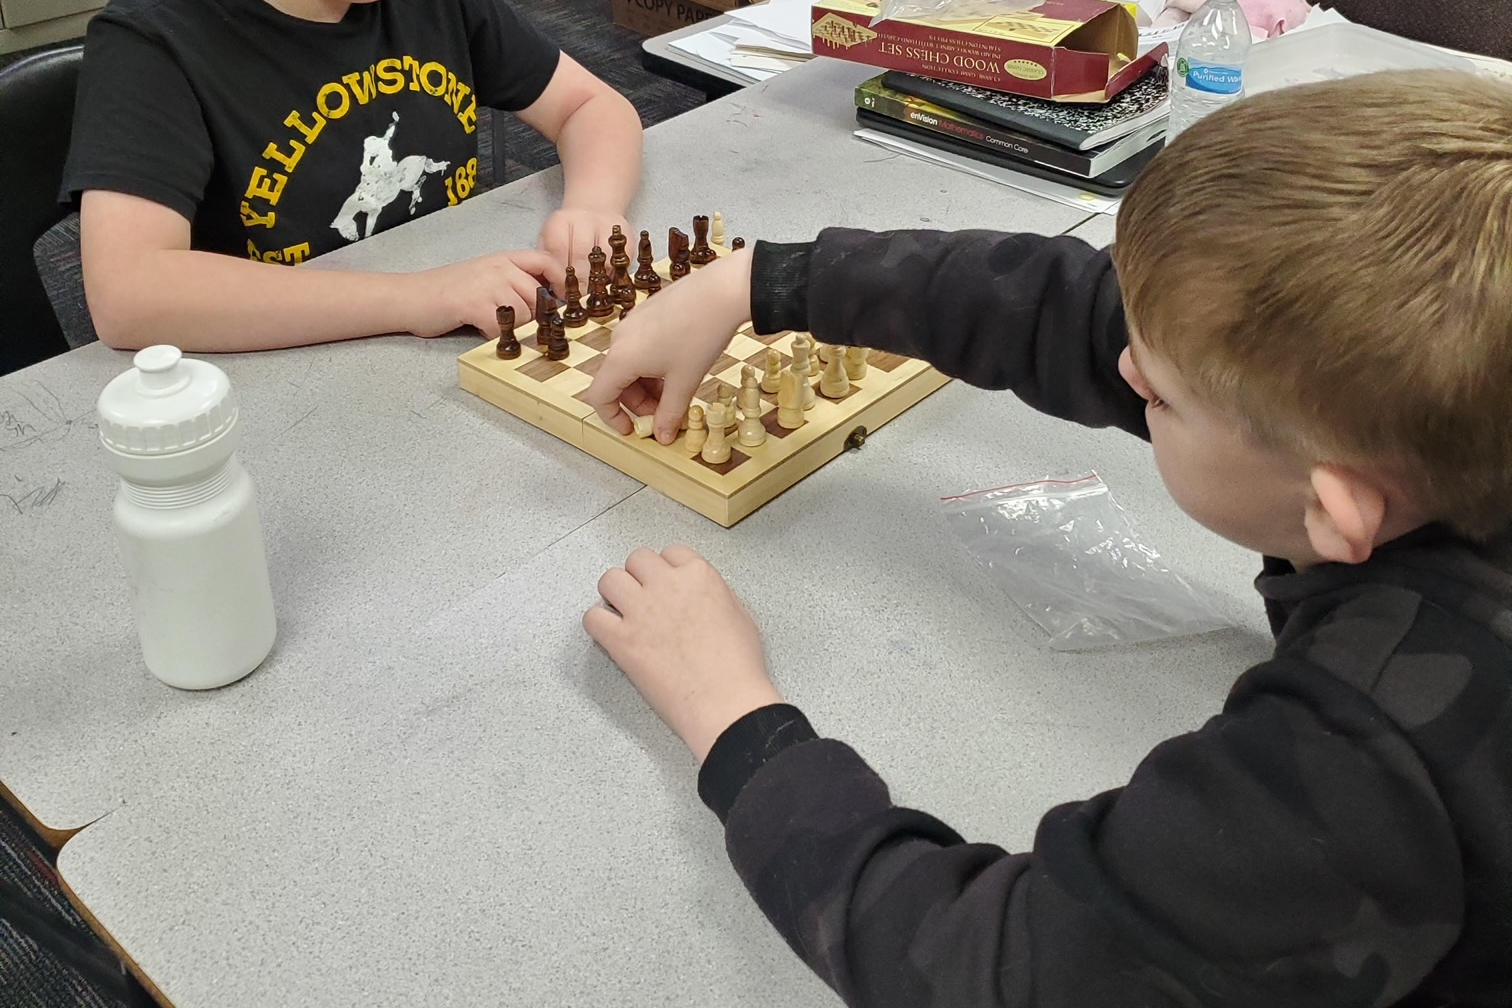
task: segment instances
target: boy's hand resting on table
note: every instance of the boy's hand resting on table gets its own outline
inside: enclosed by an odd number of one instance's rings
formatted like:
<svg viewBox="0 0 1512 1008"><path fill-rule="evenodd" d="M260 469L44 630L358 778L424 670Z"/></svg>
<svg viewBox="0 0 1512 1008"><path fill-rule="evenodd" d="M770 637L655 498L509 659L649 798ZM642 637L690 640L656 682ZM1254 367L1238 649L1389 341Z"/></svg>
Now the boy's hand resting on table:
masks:
<svg viewBox="0 0 1512 1008"><path fill-rule="evenodd" d="M671 545L660 553L642 547L631 554L624 567L610 570L599 581L599 592L611 609L596 605L582 619L587 632L616 662L657 714L682 739L700 763L723 731L748 712L783 701L768 676L760 635L750 614L712 565L688 546Z"/></svg>
<svg viewBox="0 0 1512 1008"><path fill-rule="evenodd" d="M408 275L402 280L412 286L406 300L408 316L405 320L405 329L421 337L430 338L447 334L465 325L475 327L487 338L497 338L499 334L496 312L500 306L513 305L518 324L530 320L534 308L536 290L543 282L552 260L545 252L531 250L496 253Z"/></svg>
<svg viewBox="0 0 1512 1008"><path fill-rule="evenodd" d="M724 257L671 284L641 304L615 330L605 360L583 398L609 426L623 434L630 434L632 425L619 406L638 416L655 413L654 435L661 444L674 442L694 394L721 353L726 349L739 326L750 320L751 250L743 249Z"/></svg>
<svg viewBox="0 0 1512 1008"><path fill-rule="evenodd" d="M562 296L566 265L573 265L586 295L589 266L588 255L595 244L610 254L608 240L615 225L620 226L627 239L627 250L631 259L635 259L638 234L632 234L627 220L620 214L592 209L564 207L548 217L540 232L539 248L552 258L547 275L553 289Z"/></svg>

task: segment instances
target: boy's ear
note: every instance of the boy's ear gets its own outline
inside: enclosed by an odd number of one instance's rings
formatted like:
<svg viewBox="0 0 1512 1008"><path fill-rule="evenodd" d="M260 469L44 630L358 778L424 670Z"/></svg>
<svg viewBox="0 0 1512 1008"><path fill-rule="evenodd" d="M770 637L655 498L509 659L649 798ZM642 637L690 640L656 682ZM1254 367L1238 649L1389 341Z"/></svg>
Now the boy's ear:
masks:
<svg viewBox="0 0 1512 1008"><path fill-rule="evenodd" d="M1312 491L1305 517L1305 527L1313 549L1322 560L1352 564L1364 562L1371 554L1385 517L1386 499L1382 490L1371 481L1347 468L1329 465L1317 465L1309 472Z"/></svg>

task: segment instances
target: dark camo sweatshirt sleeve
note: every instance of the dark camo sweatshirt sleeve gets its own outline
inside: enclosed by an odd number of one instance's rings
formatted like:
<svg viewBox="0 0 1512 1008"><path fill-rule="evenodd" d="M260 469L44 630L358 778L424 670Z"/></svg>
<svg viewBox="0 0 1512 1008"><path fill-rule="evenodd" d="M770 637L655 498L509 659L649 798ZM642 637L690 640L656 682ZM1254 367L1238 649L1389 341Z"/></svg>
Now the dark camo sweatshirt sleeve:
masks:
<svg viewBox="0 0 1512 1008"><path fill-rule="evenodd" d="M868 347L927 360L944 373L982 388L1010 390L1040 411L1093 427L1116 426L1147 439L1143 402L1118 375L1118 358L1128 341L1118 281L1108 254L1076 238L973 231L903 231L882 233L828 228L812 243L781 245L761 242L755 246L752 281L753 320L760 334L790 329L809 330L822 342Z"/></svg>
<svg viewBox="0 0 1512 1008"><path fill-rule="evenodd" d="M1465 898L1457 839L1433 784L1410 744L1369 700L1313 665L1276 659L1242 677L1224 712L1198 731L1157 746L1123 788L1052 810L1041 820L1032 852L1012 854L994 845L968 842L928 814L893 805L885 784L850 747L817 736L796 709L779 705L748 715L722 735L700 773L700 793L723 820L731 862L760 907L798 955L854 1008L1372 1008L1396 1004L1419 984L1457 939ZM983 771L981 787L1011 787L1011 766Z"/></svg>

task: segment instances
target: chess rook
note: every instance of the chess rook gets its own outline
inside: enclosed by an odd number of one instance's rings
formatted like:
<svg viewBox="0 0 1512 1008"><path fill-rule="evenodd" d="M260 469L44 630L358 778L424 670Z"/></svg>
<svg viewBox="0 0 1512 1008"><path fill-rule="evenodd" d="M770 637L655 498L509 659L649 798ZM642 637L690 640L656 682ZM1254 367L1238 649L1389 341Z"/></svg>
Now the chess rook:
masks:
<svg viewBox="0 0 1512 1008"><path fill-rule="evenodd" d="M720 464L730 460L731 450L726 433L728 417L724 405L719 402L710 405L706 414L708 427L708 436L699 455L706 462L712 464Z"/></svg>
<svg viewBox="0 0 1512 1008"><path fill-rule="evenodd" d="M694 216L693 223L694 238L690 254L690 261L693 266L703 266L715 260L716 254L710 245L708 240L709 224L709 217L702 215Z"/></svg>
<svg viewBox="0 0 1512 1008"><path fill-rule="evenodd" d="M515 325L515 311L511 305L497 307L496 320L500 330L500 336L497 343L496 354L499 359L511 360L519 357L521 353L521 346L514 333Z"/></svg>

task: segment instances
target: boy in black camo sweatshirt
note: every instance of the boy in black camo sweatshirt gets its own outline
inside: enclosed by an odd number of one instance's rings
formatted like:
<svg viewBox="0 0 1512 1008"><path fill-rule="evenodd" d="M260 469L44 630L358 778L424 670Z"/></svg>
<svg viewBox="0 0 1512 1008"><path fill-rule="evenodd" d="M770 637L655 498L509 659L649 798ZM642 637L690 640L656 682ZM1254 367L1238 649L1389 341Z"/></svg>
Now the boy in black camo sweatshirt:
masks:
<svg viewBox="0 0 1512 1008"><path fill-rule="evenodd" d="M975 386L1011 390L1041 411L1146 438L1175 501L1201 524L1267 556L1258 584L1277 637L1274 657L1240 675L1224 707L1203 728L1157 746L1122 788L1047 812L1029 853L969 843L930 815L892 805L884 783L849 746L820 736L772 687L755 624L711 565L685 547L637 551L599 582L605 602L584 623L701 762L699 793L725 824L729 855L752 895L793 948L852 1006L1333 1008L1512 1005L1512 87L1465 74L1387 73L1251 98L1198 124L1154 161L1123 206L1111 255L1064 236L827 230L807 245L757 245L672 286L622 324L590 394L607 422L655 410L658 438L670 441L698 383L740 321L921 357Z"/></svg>

